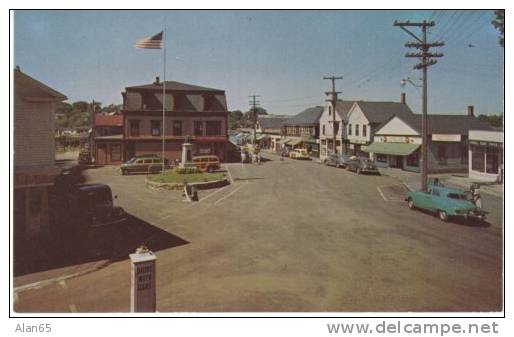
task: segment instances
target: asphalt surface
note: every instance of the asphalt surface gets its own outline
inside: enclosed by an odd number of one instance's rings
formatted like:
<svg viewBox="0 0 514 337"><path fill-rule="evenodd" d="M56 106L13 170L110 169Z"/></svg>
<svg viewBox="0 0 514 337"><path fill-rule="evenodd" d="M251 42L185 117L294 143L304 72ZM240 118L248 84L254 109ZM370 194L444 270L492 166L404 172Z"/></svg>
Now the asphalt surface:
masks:
<svg viewBox="0 0 514 337"><path fill-rule="evenodd" d="M185 203L180 192L150 190L145 187L144 176L120 176L114 167L85 170L88 181L109 183L117 197L116 204L122 206L136 220L143 223L137 231L130 229L120 232L112 241L123 242L125 232L140 233L139 239L157 253L157 306L159 312L296 312L300 311L329 312L424 311L502 311L502 223L496 220L486 224L461 222L443 223L434 215L408 209L402 198L403 186L393 177L360 175L308 161L279 160L277 156L265 155L270 160L258 165L229 164L225 166L232 184L220 189L200 192L200 202ZM14 309L19 312L129 312L130 267L128 257L116 260L106 267L89 274L18 293L15 297Z"/></svg>

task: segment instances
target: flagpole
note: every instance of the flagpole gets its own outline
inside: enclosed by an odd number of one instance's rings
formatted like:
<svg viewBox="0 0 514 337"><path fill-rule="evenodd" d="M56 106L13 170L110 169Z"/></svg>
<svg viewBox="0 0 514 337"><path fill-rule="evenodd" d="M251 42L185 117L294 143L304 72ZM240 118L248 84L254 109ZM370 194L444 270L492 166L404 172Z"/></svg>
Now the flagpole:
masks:
<svg viewBox="0 0 514 337"><path fill-rule="evenodd" d="M163 101L162 112L162 148L162 175L164 179L165 161L165 130L166 132L165 123L165 119L166 99L166 95L165 91L166 83L166 28L164 24L163 33L163 96L162 103Z"/></svg>

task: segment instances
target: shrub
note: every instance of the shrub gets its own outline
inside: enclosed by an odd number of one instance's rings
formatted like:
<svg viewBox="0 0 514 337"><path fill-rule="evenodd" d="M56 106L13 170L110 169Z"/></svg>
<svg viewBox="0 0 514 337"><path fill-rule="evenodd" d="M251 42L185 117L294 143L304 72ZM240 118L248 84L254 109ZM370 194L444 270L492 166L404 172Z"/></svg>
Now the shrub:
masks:
<svg viewBox="0 0 514 337"><path fill-rule="evenodd" d="M178 174L192 174L201 173L201 171L196 167L178 167L178 166L174 168L174 172Z"/></svg>

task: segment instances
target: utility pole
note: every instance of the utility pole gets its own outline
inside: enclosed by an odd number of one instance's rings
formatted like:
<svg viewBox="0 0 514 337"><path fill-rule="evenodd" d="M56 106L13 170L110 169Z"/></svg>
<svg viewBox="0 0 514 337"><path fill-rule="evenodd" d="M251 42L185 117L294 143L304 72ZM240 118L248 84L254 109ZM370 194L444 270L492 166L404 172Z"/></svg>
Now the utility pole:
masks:
<svg viewBox="0 0 514 337"><path fill-rule="evenodd" d="M249 97L253 99L248 103L251 105L251 109L253 122L253 133L252 144L255 145L256 143L256 126L257 116L257 112L256 108L259 106L259 102L257 101L256 100L257 97L261 97L257 95L250 95Z"/></svg>
<svg viewBox="0 0 514 337"><path fill-rule="evenodd" d="M436 59L445 56L441 53L433 53L428 50L432 47L439 47L444 46L444 42L440 41L431 43L427 43L427 29L434 26L436 22L432 21L428 22L425 20L422 22L409 22L411 21L401 22L395 21L393 25L399 27L416 40L416 41L405 43L405 47L418 49L418 52L412 53L406 53L404 57L410 57L419 58L420 63L414 65L414 69L422 69L422 86L423 90L422 99L422 117L421 121L422 133L421 160L420 158L421 170L421 190L426 193L427 189L427 174L428 170L427 141L427 130L428 126L427 109L427 69L428 67L437 63ZM405 27L417 27L421 28L422 34L421 38L416 35Z"/></svg>
<svg viewBox="0 0 514 337"><path fill-rule="evenodd" d="M338 80L342 80L343 78L342 76L338 77L332 76L327 76L322 78L325 80L331 80L332 84L332 91L326 92L324 93L328 96L331 95L331 99L327 99L326 101L331 102L332 109L332 113L333 137L333 142L332 146L333 154L337 154L337 145L336 147L337 135L336 137L338 130L336 127L336 122L335 118L336 114L336 106L338 98L338 94L343 93L335 90L335 81ZM341 147L342 145L342 138L341 140Z"/></svg>

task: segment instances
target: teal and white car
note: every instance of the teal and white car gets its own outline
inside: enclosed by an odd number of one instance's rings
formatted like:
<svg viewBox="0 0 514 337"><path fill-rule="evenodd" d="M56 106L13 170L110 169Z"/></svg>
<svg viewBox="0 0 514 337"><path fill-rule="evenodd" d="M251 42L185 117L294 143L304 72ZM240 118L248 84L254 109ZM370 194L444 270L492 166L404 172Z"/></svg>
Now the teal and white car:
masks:
<svg viewBox="0 0 514 337"><path fill-rule="evenodd" d="M417 208L427 210L438 214L439 218L443 221L447 221L451 217L462 217L466 218L471 217L477 218L482 221L485 220L487 212L478 207L474 204L472 195L460 189L451 188L441 185L435 185L429 184L428 188L428 192L414 191L408 192L405 200L408 202L408 207L411 209Z"/></svg>

